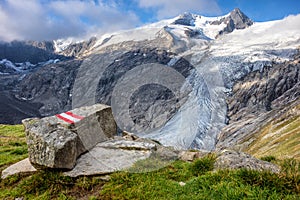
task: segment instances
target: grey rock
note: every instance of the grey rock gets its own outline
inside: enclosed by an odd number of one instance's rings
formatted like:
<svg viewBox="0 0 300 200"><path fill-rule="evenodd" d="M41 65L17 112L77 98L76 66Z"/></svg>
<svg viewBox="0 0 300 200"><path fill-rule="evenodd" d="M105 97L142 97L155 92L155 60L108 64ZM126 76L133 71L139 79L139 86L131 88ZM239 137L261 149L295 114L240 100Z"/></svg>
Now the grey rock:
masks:
<svg viewBox="0 0 300 200"><path fill-rule="evenodd" d="M158 144L157 149L151 156L153 158L158 159L162 161L171 161L178 160L178 153L179 153L178 151L173 148L175 147L167 147L160 145L159 146Z"/></svg>
<svg viewBox="0 0 300 200"><path fill-rule="evenodd" d="M91 175L108 174L113 172L127 169L133 166L136 161L149 158L152 152L156 147L154 144L141 142L122 140L112 140L97 144L95 147L88 152L84 154L78 159L75 167L70 171L64 173L64 175L74 177L85 175Z"/></svg>
<svg viewBox="0 0 300 200"><path fill-rule="evenodd" d="M55 116L48 117L40 119L39 118L27 119L22 121L26 129L26 133L28 148L30 162L37 168L55 168L72 169L74 166L78 157L83 153L93 148L96 144L107 140L116 134L116 125L112 115L111 108L108 106L100 104L95 104L95 105L87 107L78 108L71 111L74 114L84 117L83 119L72 124L70 124L62 120Z"/></svg>
<svg viewBox="0 0 300 200"><path fill-rule="evenodd" d="M2 173L1 178L4 179L10 176L17 174L29 174L33 173L37 171L31 164L28 158L25 159L14 164L3 170Z"/></svg>
<svg viewBox="0 0 300 200"><path fill-rule="evenodd" d="M120 137L120 140L124 140L132 141L141 142L150 146L152 151L151 158L158 159L164 161L169 161L178 160L178 157L179 151L174 149L174 147L168 146L164 146L162 145L157 141L147 138L141 138L133 134L126 131L123 131L123 137ZM116 139L116 137L113 138Z"/></svg>
<svg viewBox="0 0 300 200"><path fill-rule="evenodd" d="M127 170L131 172L136 172L156 170L165 166L178 159L178 152L170 147L164 147L149 139L139 138L135 136L136 140L128 139L121 137L114 137L118 139L112 139L96 144L94 147L77 158L75 167L69 171L62 173L66 176L76 177L86 175L106 175L116 171ZM2 174L3 179L15 174L26 173L34 173L36 170L27 158L19 163L13 165L4 170ZM151 158L151 166L145 166L143 165L139 168L132 168L137 162L148 158ZM105 180L109 180L109 176L104 178ZM154 162L160 162L158 163L152 163Z"/></svg>
<svg viewBox="0 0 300 200"><path fill-rule="evenodd" d="M137 140L138 138L138 136L137 136L132 133L125 131L123 131L122 134L122 138L123 138L127 140Z"/></svg>
<svg viewBox="0 0 300 200"><path fill-rule="evenodd" d="M147 143L134 141L122 140L114 140L116 141L111 140L113 141L109 141L102 143L101 142L101 147L113 149L133 150L149 151L154 150L156 149L156 145L152 143Z"/></svg>
<svg viewBox="0 0 300 200"><path fill-rule="evenodd" d="M23 123L27 128L27 141L29 154L31 163L38 168L48 167L51 168L62 168L71 169L75 165L76 159L78 155L77 151L77 147L79 142L77 135L73 132L69 130L61 128L62 129L56 128L53 131L49 126L49 132L45 132L41 134L42 131L40 130L42 123L41 123L36 127L29 127L26 123L32 123L39 124L32 120L28 121L24 120ZM42 128L47 128L46 126Z"/></svg>
<svg viewBox="0 0 300 200"><path fill-rule="evenodd" d="M195 160L196 159L202 158L203 157L209 154L210 153L209 151L205 151L201 150L202 151L181 151L179 154L179 159L185 161L189 161L191 162Z"/></svg>
<svg viewBox="0 0 300 200"><path fill-rule="evenodd" d="M135 140L122 138L118 137L118 138L103 142L97 144L95 147L78 158L76 165L73 169L67 172L64 172L64 175L74 177L86 175L98 175L109 174L113 172L127 170L134 173L137 172L156 170L159 168L164 167L174 161L178 159L178 153L170 147L165 147L149 139L139 138ZM148 158L151 159L151 166L144 166L144 165L136 167L136 162L144 160ZM154 164L154 162L159 162ZM153 163L155 166L153 168ZM135 166L135 168L131 167Z"/></svg>
<svg viewBox="0 0 300 200"><path fill-rule="evenodd" d="M248 154L231 150L224 150L219 153L219 154L214 165L215 170L216 169L237 169L244 168L252 170L265 171L270 171L274 173L278 173L280 172L280 168L276 165L268 162L257 159Z"/></svg>

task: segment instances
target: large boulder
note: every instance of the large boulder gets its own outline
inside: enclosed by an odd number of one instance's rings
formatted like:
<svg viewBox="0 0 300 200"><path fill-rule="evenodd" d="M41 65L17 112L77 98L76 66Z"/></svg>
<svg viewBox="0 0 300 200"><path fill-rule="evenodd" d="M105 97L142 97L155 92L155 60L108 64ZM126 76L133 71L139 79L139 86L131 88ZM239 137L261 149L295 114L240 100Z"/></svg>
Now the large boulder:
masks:
<svg viewBox="0 0 300 200"><path fill-rule="evenodd" d="M73 169L77 159L80 155L96 146L99 142L103 142L117 134L117 128L112 114L111 107L101 104L97 104L92 106L77 108L71 111L53 116L40 119L36 118L26 119L21 122L25 125L30 163L31 162L36 168L52 168Z"/></svg>
<svg viewBox="0 0 300 200"><path fill-rule="evenodd" d="M241 152L230 150L224 150L222 151L217 153L217 158L215 163L214 166L215 169L236 169L245 168L250 170L265 171L270 171L274 173L279 173L280 169L277 165L255 158L252 156L243 152Z"/></svg>

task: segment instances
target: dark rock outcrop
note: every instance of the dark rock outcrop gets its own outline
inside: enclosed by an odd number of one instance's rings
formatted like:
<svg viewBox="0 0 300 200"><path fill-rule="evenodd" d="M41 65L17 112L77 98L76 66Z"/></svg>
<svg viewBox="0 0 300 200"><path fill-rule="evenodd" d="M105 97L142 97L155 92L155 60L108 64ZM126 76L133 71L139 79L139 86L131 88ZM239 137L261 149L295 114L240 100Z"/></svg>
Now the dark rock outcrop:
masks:
<svg viewBox="0 0 300 200"><path fill-rule="evenodd" d="M236 29L243 29L248 27L252 25L253 23L253 21L246 16L240 9L236 8L230 13L230 15L217 21L211 22L211 24L216 25L218 25L224 23L226 24L226 26L223 30L219 32L219 35L226 34L224 33L229 33Z"/></svg>
<svg viewBox="0 0 300 200"><path fill-rule="evenodd" d="M67 57L60 55L56 54L55 51L53 42L47 41L42 42L32 41L12 41L14 42L6 43L0 43L0 60L4 59L8 59L14 63L18 63L29 62L33 64L36 64L40 62L44 62L49 60L52 59L58 59L63 60L67 59Z"/></svg>
<svg viewBox="0 0 300 200"><path fill-rule="evenodd" d="M30 117L40 117L39 109L42 105L41 103L37 103L25 101L24 100L15 98L13 94L12 93L8 91L4 91L0 90L0 100L1 104L0 109L0 120L1 124L20 124L22 119L24 119Z"/></svg>
<svg viewBox="0 0 300 200"><path fill-rule="evenodd" d="M96 37L92 37L87 41L82 42L69 45L67 48L60 52L60 54L61 54L68 57L81 57L85 55L85 54L90 52L95 43L96 43L97 39Z"/></svg>
<svg viewBox="0 0 300 200"><path fill-rule="evenodd" d="M196 17L192 14L187 12L183 14L178 17L178 19L177 19L172 23L178 25L194 26L195 18Z"/></svg>
<svg viewBox="0 0 300 200"><path fill-rule="evenodd" d="M300 56L298 53L293 61L281 63L274 63L272 67L264 67L262 71L258 71L252 72L239 81L234 85L232 93L227 99L228 109L229 124L224 128L219 136L219 140L217 144L217 148L237 148L244 151L252 141L255 140L254 136L258 131L269 123L286 115L287 112L300 103Z"/></svg>
<svg viewBox="0 0 300 200"><path fill-rule="evenodd" d="M32 103L37 103L42 106L35 108L40 114L42 116L49 116L72 109L71 104L72 94L72 90L74 82L76 77L77 71L82 61L78 60L72 60L55 64L51 64L39 69L38 70L27 75L18 83L17 90L14 91L16 98L21 99L25 102Z"/></svg>

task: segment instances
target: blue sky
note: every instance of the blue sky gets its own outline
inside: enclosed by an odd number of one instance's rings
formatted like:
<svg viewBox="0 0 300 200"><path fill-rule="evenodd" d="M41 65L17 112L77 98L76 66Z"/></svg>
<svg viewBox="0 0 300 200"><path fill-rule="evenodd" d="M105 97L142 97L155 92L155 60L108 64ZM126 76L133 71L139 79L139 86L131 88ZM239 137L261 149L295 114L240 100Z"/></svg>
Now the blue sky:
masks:
<svg viewBox="0 0 300 200"><path fill-rule="evenodd" d="M219 10L215 9L213 10L207 9L209 10L199 10L191 8L186 11L196 13L201 15L210 16L223 15L228 13L235 8L239 8L249 17L255 21L260 22L265 21L276 20L281 19L289 15L294 14L300 14L300 0L218 0L214 2L218 5ZM160 6L154 7L141 9L141 8L137 6L136 1L123 0L124 9L130 9L135 11L143 22L153 22L157 20L156 13ZM200 3L204 1L198 1ZM172 17L172 15L169 16Z"/></svg>
<svg viewBox="0 0 300 200"><path fill-rule="evenodd" d="M289 15L300 13L300 0L130 0L33 0L0 0L0 22L1 26L0 33L0 40L8 41L15 40L48 40L71 37L87 37L94 34L100 35L106 33L119 30L132 28L156 21L173 17L185 12L191 12L197 14L208 16L218 16L226 14L238 7L249 17L257 22L281 19Z"/></svg>
<svg viewBox="0 0 300 200"><path fill-rule="evenodd" d="M240 8L246 15L255 21L259 22L260 21L267 21L281 19L289 15L294 14L299 14L300 12L300 1L298 0L218 0L218 3L223 13L229 12L231 10L236 7Z"/></svg>

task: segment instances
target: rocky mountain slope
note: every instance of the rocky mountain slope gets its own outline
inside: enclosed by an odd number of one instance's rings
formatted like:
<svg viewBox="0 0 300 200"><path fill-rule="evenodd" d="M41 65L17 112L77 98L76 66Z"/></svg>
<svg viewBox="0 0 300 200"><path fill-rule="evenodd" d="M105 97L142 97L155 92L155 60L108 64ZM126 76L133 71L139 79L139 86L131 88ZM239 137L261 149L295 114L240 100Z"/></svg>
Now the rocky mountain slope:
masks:
<svg viewBox="0 0 300 200"><path fill-rule="evenodd" d="M299 141L300 125L299 121L300 107L300 54L298 53L293 60L278 64L273 64L272 67L266 67L261 71L257 71L250 73L234 85L232 93L227 99L229 120L229 125L224 128L219 136L219 140L217 144L217 148L224 148L233 147L240 150L247 151L258 156L275 155L278 157L294 157L299 158L300 154L300 145Z"/></svg>
<svg viewBox="0 0 300 200"><path fill-rule="evenodd" d="M264 136L263 130L271 124L278 124L278 119L292 118L297 123L299 95L299 59L300 31L298 27L299 16L293 16L278 21L255 23L239 10L235 9L229 14L219 17L207 17L186 13L170 20L165 20L138 28L104 35L102 37L73 43L68 40L60 40L48 43L33 43L30 48L42 53L31 59L30 55L25 55L26 59L5 57L9 55L2 52L0 66L0 76L1 102L7 102L5 106L0 106L0 111L2 116L1 123L19 123L21 118L33 116L48 116L82 106L102 103L111 105L119 129L132 132L142 137L148 137L158 140L163 144L185 149L192 148L211 150L215 148L231 147L245 149L250 152L260 154L257 146L264 144L263 140L255 140ZM17 62L27 63L27 71L19 68ZM293 129L296 140L298 131Z"/></svg>

